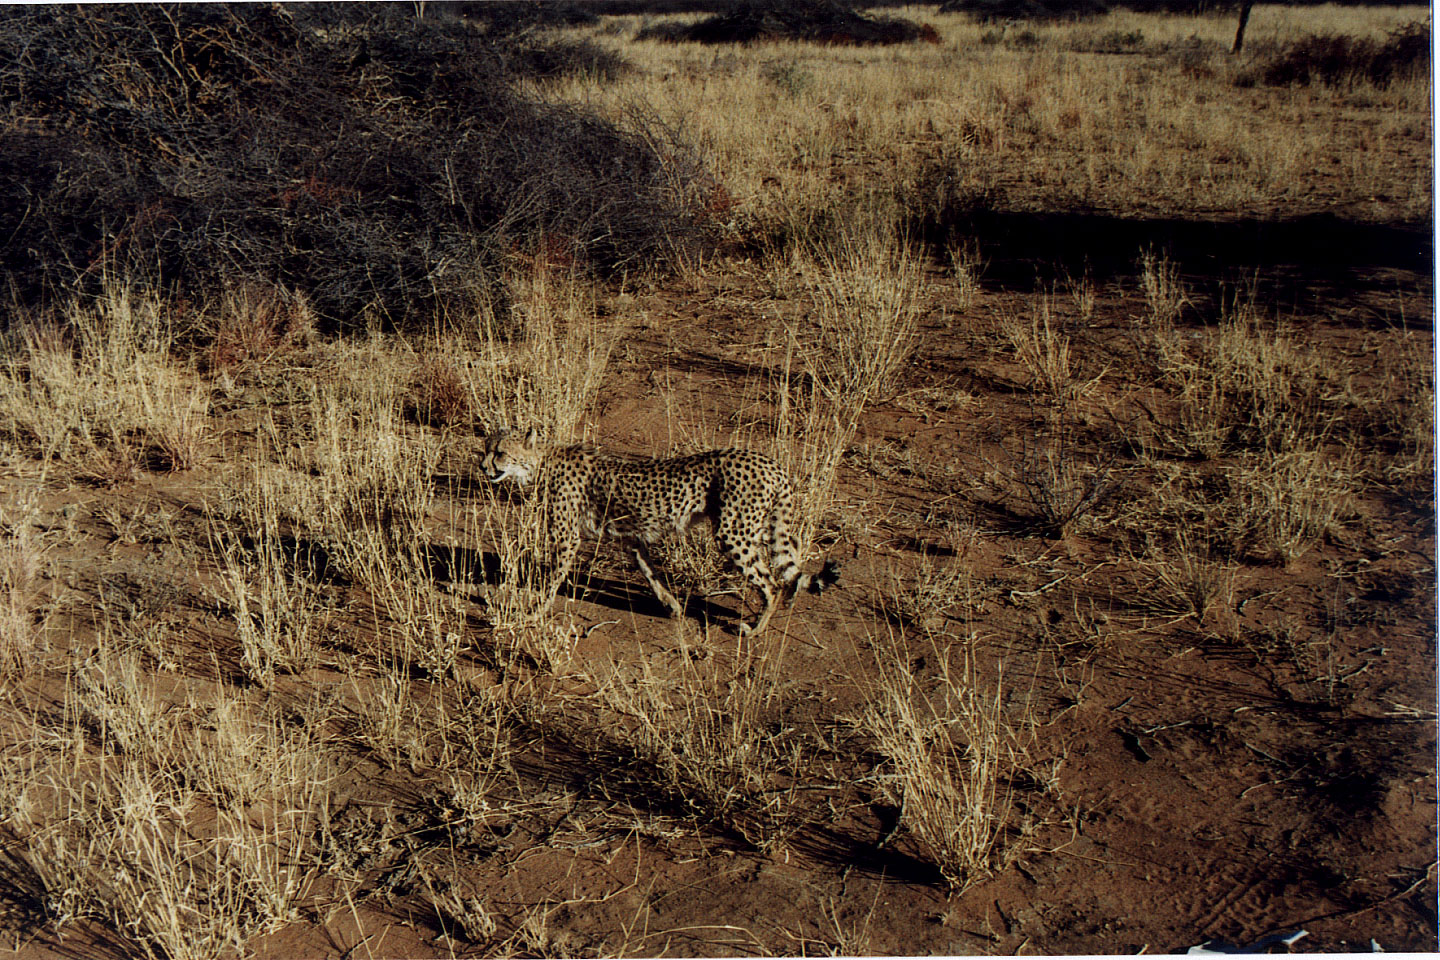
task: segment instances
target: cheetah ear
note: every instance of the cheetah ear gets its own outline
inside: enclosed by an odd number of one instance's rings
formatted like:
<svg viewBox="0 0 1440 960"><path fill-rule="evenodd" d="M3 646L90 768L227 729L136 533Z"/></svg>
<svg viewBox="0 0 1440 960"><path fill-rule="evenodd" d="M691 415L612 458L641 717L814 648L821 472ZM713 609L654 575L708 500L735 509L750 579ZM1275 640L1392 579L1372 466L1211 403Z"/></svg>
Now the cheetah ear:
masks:
<svg viewBox="0 0 1440 960"><path fill-rule="evenodd" d="M537 429L533 426L529 428L526 434L523 445L527 449L534 449L538 438Z"/></svg>

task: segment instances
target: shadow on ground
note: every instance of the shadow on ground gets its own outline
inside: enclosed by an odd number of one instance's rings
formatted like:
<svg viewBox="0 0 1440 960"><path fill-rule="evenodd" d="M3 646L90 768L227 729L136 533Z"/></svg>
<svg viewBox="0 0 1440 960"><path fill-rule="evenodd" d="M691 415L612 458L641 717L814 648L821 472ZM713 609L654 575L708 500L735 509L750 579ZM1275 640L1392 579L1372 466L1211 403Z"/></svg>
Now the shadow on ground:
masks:
<svg viewBox="0 0 1440 960"><path fill-rule="evenodd" d="M1178 264L1186 277L1233 283L1254 278L1283 301L1303 304L1339 300L1358 289L1394 285L1393 270L1430 277L1435 256L1432 223L1366 223L1323 212L1284 220L1252 219L1203 220L1130 218L1089 212L1007 212L983 209L954 214L920 226L923 235L933 242L964 235L977 238L986 264L981 283L992 288L1028 291L1044 287L1067 275L1079 277L1088 272L1095 281L1135 273L1141 253L1150 249Z"/></svg>

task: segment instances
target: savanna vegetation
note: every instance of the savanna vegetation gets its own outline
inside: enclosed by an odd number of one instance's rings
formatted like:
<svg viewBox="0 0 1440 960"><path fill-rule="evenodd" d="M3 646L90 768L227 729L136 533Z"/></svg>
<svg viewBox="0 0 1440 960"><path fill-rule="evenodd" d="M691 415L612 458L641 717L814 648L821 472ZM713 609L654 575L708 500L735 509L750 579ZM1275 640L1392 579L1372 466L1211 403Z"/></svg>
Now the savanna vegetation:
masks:
<svg viewBox="0 0 1440 960"><path fill-rule="evenodd" d="M1427 7L1255 4L1239 54L1234 5L1089 4L1000 15L977 4L857 10L817 4L712 8L503 4L19 7L0 15L0 266L6 273L0 414L0 942L27 957L790 955L1175 952L1214 938L1245 946L1279 934L1300 950L1437 949L1432 81ZM772 454L792 475L807 563L842 562L841 590L802 599L750 642L729 627L749 597L703 532L658 551L687 619L671 621L615 544L586 544L581 568L547 610L545 505L481 480L479 438L532 425L548 439L654 456L739 444Z"/></svg>

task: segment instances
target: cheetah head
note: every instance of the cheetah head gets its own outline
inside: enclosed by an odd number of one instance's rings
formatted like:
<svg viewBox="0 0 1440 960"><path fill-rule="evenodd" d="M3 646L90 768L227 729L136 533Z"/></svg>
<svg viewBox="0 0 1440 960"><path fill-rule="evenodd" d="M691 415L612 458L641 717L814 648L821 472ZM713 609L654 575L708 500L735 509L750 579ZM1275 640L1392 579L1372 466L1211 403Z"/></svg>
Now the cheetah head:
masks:
<svg viewBox="0 0 1440 960"><path fill-rule="evenodd" d="M482 472L492 482L499 482L508 478L523 486L534 476L542 455L542 448L537 439L537 431L532 426L526 434L523 441L516 439L507 431L502 431L487 439L481 465Z"/></svg>

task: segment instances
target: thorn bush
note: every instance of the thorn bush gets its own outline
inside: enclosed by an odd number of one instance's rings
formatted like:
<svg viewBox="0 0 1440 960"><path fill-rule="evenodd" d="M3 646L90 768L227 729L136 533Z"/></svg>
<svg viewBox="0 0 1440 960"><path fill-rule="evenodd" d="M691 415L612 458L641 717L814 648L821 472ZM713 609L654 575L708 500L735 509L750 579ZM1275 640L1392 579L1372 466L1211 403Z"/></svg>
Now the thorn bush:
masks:
<svg viewBox="0 0 1440 960"><path fill-rule="evenodd" d="M638 112L621 125L579 108L546 103L519 92L516 80L583 69L607 75L622 68L619 59L581 42L547 41L542 31L512 36L444 9L421 17L403 4L227 5L12 7L0 14L0 94L19 120L0 130L0 269L22 302L98 282L106 273L186 288L187 295L246 280L302 292L328 327L356 326L378 317L396 325L430 322L437 313L504 303L498 280L505 257L534 248L544 236L568 238L584 270L601 274L667 264L709 240L712 217L706 205L714 184L677 130Z"/></svg>

